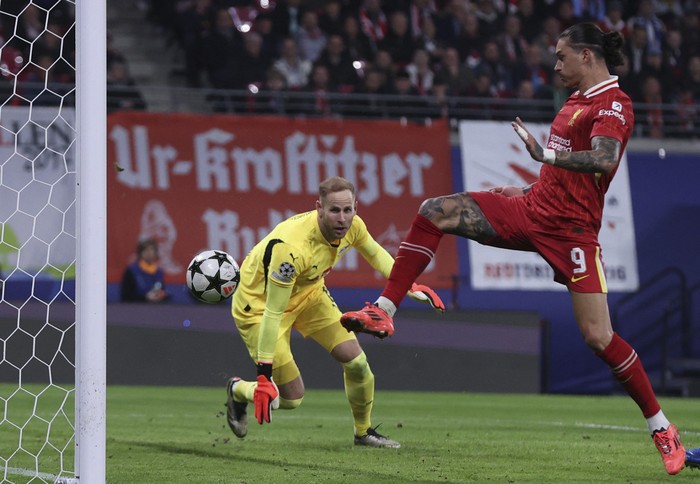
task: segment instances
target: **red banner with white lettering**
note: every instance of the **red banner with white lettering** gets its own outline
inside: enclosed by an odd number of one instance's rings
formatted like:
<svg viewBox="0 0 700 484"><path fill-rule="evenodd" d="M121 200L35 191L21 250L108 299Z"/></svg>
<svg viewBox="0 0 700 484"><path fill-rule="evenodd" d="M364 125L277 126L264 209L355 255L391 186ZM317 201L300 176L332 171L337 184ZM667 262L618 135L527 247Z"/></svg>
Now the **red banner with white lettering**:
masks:
<svg viewBox="0 0 700 484"><path fill-rule="evenodd" d="M448 125L441 121L425 126L389 121L311 120L264 117L122 112L108 117L108 158L112 167L108 179L108 282L118 283L126 266L134 258L137 241L154 237L159 243L160 261L168 284L184 284L186 266L194 255L204 249L219 249L228 252L240 263L251 248L278 223L293 214L314 209L319 183L329 176L341 175L356 185L359 213L375 239L394 256L424 198L453 192L452 184ZM383 287L384 281L356 251L350 251L325 279L330 287ZM450 277L457 268L456 242L453 237L445 237L431 265L418 280L437 288L450 288Z"/></svg>

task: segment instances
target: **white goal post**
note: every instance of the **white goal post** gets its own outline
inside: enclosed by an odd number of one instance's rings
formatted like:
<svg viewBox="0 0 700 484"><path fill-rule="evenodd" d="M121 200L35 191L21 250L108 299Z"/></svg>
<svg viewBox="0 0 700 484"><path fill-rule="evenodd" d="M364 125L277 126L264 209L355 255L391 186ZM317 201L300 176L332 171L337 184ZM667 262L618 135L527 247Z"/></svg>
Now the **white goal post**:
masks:
<svg viewBox="0 0 700 484"><path fill-rule="evenodd" d="M106 479L106 209L107 190L106 185L106 0L76 0L76 59L77 171L78 175L77 204L76 331L75 464L75 474L77 482L104 483Z"/></svg>
<svg viewBox="0 0 700 484"><path fill-rule="evenodd" d="M106 0L28 0L24 2L0 2L0 483L37 482L63 484L106 483L106 167Z"/></svg>

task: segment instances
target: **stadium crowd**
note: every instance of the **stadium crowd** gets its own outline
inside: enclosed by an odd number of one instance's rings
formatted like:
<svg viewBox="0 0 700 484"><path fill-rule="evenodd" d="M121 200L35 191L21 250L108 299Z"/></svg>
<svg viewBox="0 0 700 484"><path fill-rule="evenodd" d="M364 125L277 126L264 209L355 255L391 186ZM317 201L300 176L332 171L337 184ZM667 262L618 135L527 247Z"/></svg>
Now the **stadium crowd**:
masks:
<svg viewBox="0 0 700 484"><path fill-rule="evenodd" d="M604 30L619 30L626 38L626 64L614 72L634 101L651 106L643 120L648 136L662 136L663 114L652 106L663 104L676 104L675 127L692 135L697 120L700 97L700 5L697 1L671 0L612 1L594 0L340 0L321 1L297 0L261 1L219 0L141 0L149 11L148 18L159 25L170 41L180 46L185 55L188 86L232 90L249 90L257 95L247 98L243 111L327 115L336 112L334 93L382 94L406 95L398 99L404 109L413 102L424 108L431 102L437 115L447 115L451 106L447 100L454 97L498 99L548 99L558 108L569 95L552 72L556 59L554 50L559 32L579 21L594 21ZM385 116L392 106L368 96L355 96L360 106L349 106L368 116ZM279 92L307 93L296 101L282 102ZM223 102L218 110L231 110Z"/></svg>
<svg viewBox="0 0 700 484"><path fill-rule="evenodd" d="M699 137L700 124L700 2L694 0L288 0L135 0L162 33L164 41L178 46L184 57L186 82L189 87L213 89L210 98L214 110L223 112L383 117L414 112L433 117L473 114L493 105L502 107L503 118L510 118L509 101L532 99L531 108L546 106L542 118L548 120L569 95L553 72L557 36L564 28L583 20L595 22L604 30L619 30L626 39L624 66L614 69L622 86L640 109L637 135L660 137L669 132L678 137ZM74 83L74 7L69 1L39 0L29 3L9 0L0 7L1 76L0 89L4 104L65 104L66 84ZM107 64L109 110L147 108L146 103L129 73L127 60L108 40ZM25 87L17 90L15 80Z"/></svg>

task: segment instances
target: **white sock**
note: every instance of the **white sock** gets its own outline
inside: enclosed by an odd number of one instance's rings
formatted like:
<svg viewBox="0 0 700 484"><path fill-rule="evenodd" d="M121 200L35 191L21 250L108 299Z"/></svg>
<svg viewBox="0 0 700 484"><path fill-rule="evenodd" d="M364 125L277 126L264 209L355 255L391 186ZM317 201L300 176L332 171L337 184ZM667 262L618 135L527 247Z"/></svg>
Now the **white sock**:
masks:
<svg viewBox="0 0 700 484"><path fill-rule="evenodd" d="M386 312L392 319L397 309L394 303L389 299L385 297L380 296L375 303L379 308Z"/></svg>
<svg viewBox="0 0 700 484"><path fill-rule="evenodd" d="M665 429L669 428L670 424L669 420L665 416L661 409L658 413L646 419L647 423L650 433L652 433L657 430Z"/></svg>

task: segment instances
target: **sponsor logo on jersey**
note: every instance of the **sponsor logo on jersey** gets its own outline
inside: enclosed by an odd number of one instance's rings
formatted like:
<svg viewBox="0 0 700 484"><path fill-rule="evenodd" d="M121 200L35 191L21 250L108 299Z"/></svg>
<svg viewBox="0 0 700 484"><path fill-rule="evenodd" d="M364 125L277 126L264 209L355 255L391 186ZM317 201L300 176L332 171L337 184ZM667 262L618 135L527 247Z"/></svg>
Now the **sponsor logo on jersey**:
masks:
<svg viewBox="0 0 700 484"><path fill-rule="evenodd" d="M626 120L624 115L617 111L613 109L600 109L598 113L598 116L612 116L617 118L621 121L623 125L626 125ZM613 108L615 107L613 103Z"/></svg>
<svg viewBox="0 0 700 484"><path fill-rule="evenodd" d="M622 110L622 104L616 101L613 101L612 105L612 109L618 112L621 112Z"/></svg>
<svg viewBox="0 0 700 484"><path fill-rule="evenodd" d="M571 118L568 122L568 126L572 127L573 126L576 119L583 111L582 107L573 114Z"/></svg>

